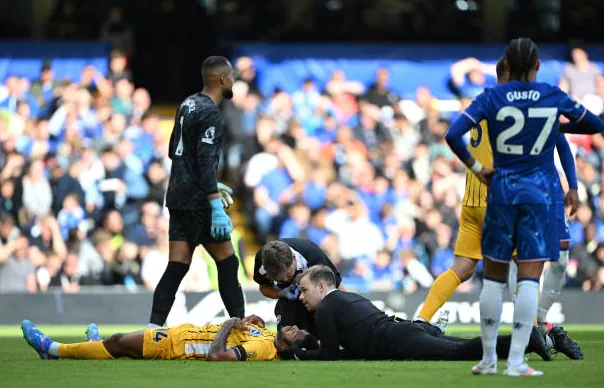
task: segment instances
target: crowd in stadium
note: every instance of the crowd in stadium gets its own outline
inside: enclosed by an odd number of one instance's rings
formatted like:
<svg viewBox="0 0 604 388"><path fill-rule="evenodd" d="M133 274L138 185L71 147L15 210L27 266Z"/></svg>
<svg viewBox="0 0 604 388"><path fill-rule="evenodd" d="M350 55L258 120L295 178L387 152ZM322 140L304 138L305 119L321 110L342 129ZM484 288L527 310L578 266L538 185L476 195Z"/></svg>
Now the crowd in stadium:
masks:
<svg viewBox="0 0 604 388"><path fill-rule="evenodd" d="M382 287L410 292L427 287L451 264L466 173L443 140L449 124L483 87L493 84L492 67L470 57L452 65L450 85L459 97L459 109L443 109L444 103L433 98L428 88L417 89L415 101L404 101L389 89L392 80L387 69L377 69L375 82L368 86L347 78L345 73L336 70L327 84L319 85L309 78L291 95L276 89L272 95L261 95L253 60L244 56L235 62L240 77L233 87L234 97L222 105L228 135L223 168L237 192L239 210L261 243L275 237L307 237L322 247L341 270L346 286L362 290ZM51 62L44 64L38 79L27 79L17 74L8 76L0 87L0 292L44 292L56 286L73 293L88 285L123 285L132 290L139 285L153 290L167 262L167 211L163 203L170 163L167 157L167 134L159 130L160 117L152 111L150 93L134 84L125 53L113 51L108 75L88 66L69 81L55 79ZM576 218L571 221L571 261L567 275L567 286L599 291L604 280L604 195L601 178L603 137L573 136L582 204ZM563 73L560 84L599 113L602 109L602 75L579 48ZM207 288L207 268L193 269L185 288L192 290ZM473 289L472 281L459 286L461 291Z"/></svg>

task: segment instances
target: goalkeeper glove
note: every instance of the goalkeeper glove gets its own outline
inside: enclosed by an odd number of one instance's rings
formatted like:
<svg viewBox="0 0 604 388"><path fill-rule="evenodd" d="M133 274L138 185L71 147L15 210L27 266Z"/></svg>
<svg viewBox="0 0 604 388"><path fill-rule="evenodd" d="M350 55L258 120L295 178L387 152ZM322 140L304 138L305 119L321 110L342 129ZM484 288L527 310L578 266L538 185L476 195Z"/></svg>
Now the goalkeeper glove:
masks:
<svg viewBox="0 0 604 388"><path fill-rule="evenodd" d="M224 208L227 209L234 203L231 195L233 194L233 190L228 186L222 183L218 182L217 186L218 188L219 195L222 202Z"/></svg>
<svg viewBox="0 0 604 388"><path fill-rule="evenodd" d="M210 234L213 239L218 240L227 240L233 230L233 226L231 221L225 211L222 203L220 199L216 198L210 201L210 205L212 210L211 215L211 227Z"/></svg>

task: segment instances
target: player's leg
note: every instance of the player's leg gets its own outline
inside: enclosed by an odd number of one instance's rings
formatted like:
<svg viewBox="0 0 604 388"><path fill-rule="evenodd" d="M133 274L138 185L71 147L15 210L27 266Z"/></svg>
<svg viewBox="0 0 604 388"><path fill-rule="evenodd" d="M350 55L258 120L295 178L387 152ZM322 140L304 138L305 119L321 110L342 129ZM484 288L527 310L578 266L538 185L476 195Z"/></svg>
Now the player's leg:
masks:
<svg viewBox="0 0 604 388"><path fill-rule="evenodd" d="M517 259L518 265L518 289L516 301L514 305L512 340L506 368L504 374L515 376L522 375L542 375L543 373L530 368L524 360L524 351L529 341L538 305L539 291L539 280L542 273L544 261L556 259L559 254L555 223L555 209L553 205L530 204L518 205L518 216L516 226L516 233L518 253Z"/></svg>
<svg viewBox="0 0 604 388"><path fill-rule="evenodd" d="M143 340L143 331L127 334L117 334L104 341L85 342L68 344L59 343L46 336L34 325L29 321L26 320L22 322L22 329L23 335L28 344L34 348L43 359L55 359L60 358L90 360L105 360L123 357L127 357L139 359L142 358Z"/></svg>
<svg viewBox="0 0 604 388"><path fill-rule="evenodd" d="M569 259L569 245L570 237L569 228L563 204L556 204L556 224L558 236L560 243L560 251L559 260L551 261L549 267L545 272L538 308L537 320L542 329L547 335L548 341L551 341L555 350L564 354L571 359L580 360L584 358L581 350L577 343L573 341L561 327L554 327L546 322L547 314L553 303L559 296L562 287L564 282L564 278Z"/></svg>
<svg viewBox="0 0 604 388"><path fill-rule="evenodd" d="M483 355L480 363L471 370L475 374L494 374L497 370L497 339L503 304L503 293L505 288L508 272L508 264L512 256L514 245L514 228L516 216L516 207L507 205L489 204L486 211L481 248L485 259L485 272L482 291L479 298Z"/></svg>
<svg viewBox="0 0 604 388"><path fill-rule="evenodd" d="M570 235L563 203L557 203L555 207L556 215L556 225L560 248L559 259L550 262L549 268L545 272L537 316L537 320L544 330L546 329L545 324L547 314L553 303L559 296L563 284L569 257L569 247Z"/></svg>
<svg viewBox="0 0 604 388"><path fill-rule="evenodd" d="M171 309L174 302L176 293L182 281L189 269L191 263L193 252L195 247L190 244L189 232L187 228L191 229L195 226L191 222L189 212L178 210L170 210L169 231L169 259L167 267L154 292L152 308L149 324L149 328L159 327L163 326Z"/></svg>
<svg viewBox="0 0 604 388"><path fill-rule="evenodd" d="M455 247L455 258L451 267L437 278L431 287L418 316L418 319L428 322L432 319L433 315L449 300L459 285L469 279L474 272L478 262L482 257L480 243L484 217L485 207L469 207L463 206L460 218L460 225Z"/></svg>
<svg viewBox="0 0 604 388"><path fill-rule="evenodd" d="M429 324L421 322L401 322L389 331L384 349L390 349L385 356L390 359L409 360L425 360L466 361L481 360L483 353L482 341L480 337L469 339L454 337L443 335L439 329ZM547 350L542 337L536 329L527 348L526 353L534 352L542 356L547 356ZM498 336L496 351L499 357L505 358L509 352L511 341L511 336Z"/></svg>
<svg viewBox="0 0 604 388"><path fill-rule="evenodd" d="M226 309L230 317L236 317L243 318L245 315L245 302L242 289L238 279L239 263L239 259L236 255L231 241L215 242L204 244L204 247L212 257L216 263L218 275L218 282L219 292Z"/></svg>

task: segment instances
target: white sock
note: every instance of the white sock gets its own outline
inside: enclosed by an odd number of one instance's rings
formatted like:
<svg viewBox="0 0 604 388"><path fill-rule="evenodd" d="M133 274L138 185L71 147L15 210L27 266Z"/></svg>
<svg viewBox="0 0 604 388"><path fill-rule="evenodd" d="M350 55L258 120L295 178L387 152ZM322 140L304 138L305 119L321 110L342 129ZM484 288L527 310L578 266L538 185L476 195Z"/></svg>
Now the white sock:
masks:
<svg viewBox="0 0 604 388"><path fill-rule="evenodd" d="M150 329L152 329L161 328L162 326L156 324L150 323L148 325L149 330Z"/></svg>
<svg viewBox="0 0 604 388"><path fill-rule="evenodd" d="M515 302L517 294L517 267L516 263L512 260L509 264L508 269L509 267L508 278L508 289L511 301Z"/></svg>
<svg viewBox="0 0 604 388"><path fill-rule="evenodd" d="M511 340L511 345L507 363L514 366L524 363L524 358L525 350L528 344L538 304L539 290L539 283L537 279L520 279L518 282L518 293L516 301L514 305L513 326L513 330Z"/></svg>
<svg viewBox="0 0 604 388"><path fill-rule="evenodd" d="M48 354L51 356L55 357L59 357L59 347L60 343L56 342L52 342L48 350Z"/></svg>
<svg viewBox="0 0 604 388"><path fill-rule="evenodd" d="M482 289L479 300L481 324L481 332L483 351L483 356L482 361L486 363L497 362L497 357L496 348L497 342L498 330L501 318L503 301L503 294L505 287L505 283L487 279L484 280Z"/></svg>
<svg viewBox="0 0 604 388"><path fill-rule="evenodd" d="M537 319L539 323L545 322L547 314L552 305L559 295L564 282L564 278L569 257L569 250L560 250L560 260L550 262L550 264L544 276L543 285L539 302L539 306L537 315Z"/></svg>

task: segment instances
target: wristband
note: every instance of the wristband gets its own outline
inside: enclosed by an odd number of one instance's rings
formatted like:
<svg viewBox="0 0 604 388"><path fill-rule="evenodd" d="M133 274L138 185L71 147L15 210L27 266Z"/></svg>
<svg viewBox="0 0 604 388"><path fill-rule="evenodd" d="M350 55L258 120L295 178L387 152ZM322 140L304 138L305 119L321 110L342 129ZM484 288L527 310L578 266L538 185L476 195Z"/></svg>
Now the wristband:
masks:
<svg viewBox="0 0 604 388"><path fill-rule="evenodd" d="M470 170L476 174L478 174L483 168L482 164L477 160L476 159L474 163L470 168Z"/></svg>

